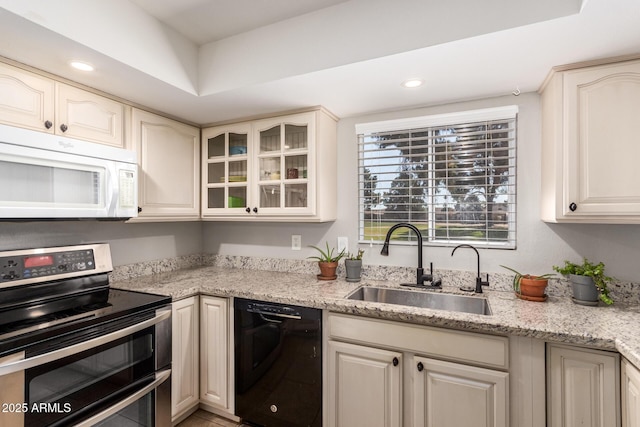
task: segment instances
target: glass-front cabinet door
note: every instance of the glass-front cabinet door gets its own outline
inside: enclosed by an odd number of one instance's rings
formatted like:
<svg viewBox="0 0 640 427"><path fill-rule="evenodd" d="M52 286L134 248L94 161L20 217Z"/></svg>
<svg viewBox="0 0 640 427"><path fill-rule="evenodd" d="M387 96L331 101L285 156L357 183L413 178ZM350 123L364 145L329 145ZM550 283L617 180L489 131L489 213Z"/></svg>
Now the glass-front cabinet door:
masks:
<svg viewBox="0 0 640 427"><path fill-rule="evenodd" d="M202 129L202 218L208 220L243 221L275 221L320 222L336 220L336 177L337 161L336 118L322 108L306 112Z"/></svg>
<svg viewBox="0 0 640 427"><path fill-rule="evenodd" d="M255 168L256 174L259 178L257 185L254 189L257 193L254 199L259 214L281 215L304 214L311 212L312 207L312 188L310 184L311 173L310 167L313 163L313 136L315 131L313 117L306 114L301 114L284 118L279 118L257 122L254 127L254 137L257 160Z"/></svg>
<svg viewBox="0 0 640 427"><path fill-rule="evenodd" d="M236 125L238 126L210 128L203 131L203 171L202 175L203 183L203 214L228 213L234 212L247 214L246 210L249 206L250 162L251 149L250 142L250 133L251 127L247 125Z"/></svg>

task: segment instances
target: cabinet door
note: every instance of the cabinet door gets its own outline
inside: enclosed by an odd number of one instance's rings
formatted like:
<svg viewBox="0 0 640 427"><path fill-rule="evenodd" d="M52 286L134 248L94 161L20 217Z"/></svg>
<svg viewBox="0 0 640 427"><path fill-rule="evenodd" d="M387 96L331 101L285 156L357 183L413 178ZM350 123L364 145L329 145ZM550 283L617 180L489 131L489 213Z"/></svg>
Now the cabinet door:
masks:
<svg viewBox="0 0 640 427"><path fill-rule="evenodd" d="M563 204L564 214L568 217L602 216L625 217L637 217L640 210L640 169L637 164L640 157L640 135L636 126L640 107L640 61L636 61L569 71L564 76L565 121L567 139L565 164L566 172L566 192Z"/></svg>
<svg viewBox="0 0 640 427"><path fill-rule="evenodd" d="M402 353L389 351L363 346L333 341L328 341L328 348L328 415L327 425L331 427L399 427L402 423L401 408L401 379Z"/></svg>
<svg viewBox="0 0 640 427"><path fill-rule="evenodd" d="M139 203L141 210L138 220L195 219L199 218L199 180L200 155L199 142L199 129L134 108L133 115L133 144L138 154L139 176Z"/></svg>
<svg viewBox="0 0 640 427"><path fill-rule="evenodd" d="M314 113L301 114L259 121L254 124L254 153L255 163L253 167L255 180L253 201L258 215L309 215L315 213L315 190L313 178L316 174L314 153L315 147L315 120Z"/></svg>
<svg viewBox="0 0 640 427"><path fill-rule="evenodd" d="M640 427L640 371L627 360L623 360L622 367L622 427Z"/></svg>
<svg viewBox="0 0 640 427"><path fill-rule="evenodd" d="M172 393L171 397L172 403L172 419L199 403L199 311L198 297L192 297L172 303Z"/></svg>
<svg viewBox="0 0 640 427"><path fill-rule="evenodd" d="M130 108L121 103L68 85L56 83L56 117L55 132L58 134L121 148L126 148L125 127L125 118Z"/></svg>
<svg viewBox="0 0 640 427"><path fill-rule="evenodd" d="M229 369L228 342L229 338L228 299L215 297L201 296L201 346L200 369L201 374L200 395L202 401L224 409L229 409L229 385L233 378Z"/></svg>
<svg viewBox="0 0 640 427"><path fill-rule="evenodd" d="M613 353L554 345L548 345L547 354L547 394L548 426L553 427L583 426L588 427L616 427L620 425L619 360L617 353Z"/></svg>
<svg viewBox="0 0 640 427"><path fill-rule="evenodd" d="M416 366L412 366L414 382L414 426L435 427L508 427L508 373L420 357L414 357Z"/></svg>
<svg viewBox="0 0 640 427"><path fill-rule="evenodd" d="M202 144L202 199L203 203L202 210L203 216L214 215L230 215L249 216L251 211L245 212L250 205L249 195L249 186L253 180L250 175L252 150L251 141L251 124L239 124L223 127L210 128L203 131Z"/></svg>
<svg viewBox="0 0 640 427"><path fill-rule="evenodd" d="M0 122L9 125L53 133L54 113L54 81L6 64L0 63Z"/></svg>

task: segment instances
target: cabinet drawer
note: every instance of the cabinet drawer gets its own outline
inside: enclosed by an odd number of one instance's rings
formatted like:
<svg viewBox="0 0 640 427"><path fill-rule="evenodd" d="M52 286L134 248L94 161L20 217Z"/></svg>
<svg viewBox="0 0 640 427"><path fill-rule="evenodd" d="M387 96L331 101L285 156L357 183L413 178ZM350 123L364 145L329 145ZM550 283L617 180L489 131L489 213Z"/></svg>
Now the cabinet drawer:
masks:
<svg viewBox="0 0 640 427"><path fill-rule="evenodd" d="M508 338L504 337L459 331L418 325L405 324L396 322L331 313L328 317L328 332L331 339L343 340L394 349L399 349L427 356L501 369L508 369Z"/></svg>

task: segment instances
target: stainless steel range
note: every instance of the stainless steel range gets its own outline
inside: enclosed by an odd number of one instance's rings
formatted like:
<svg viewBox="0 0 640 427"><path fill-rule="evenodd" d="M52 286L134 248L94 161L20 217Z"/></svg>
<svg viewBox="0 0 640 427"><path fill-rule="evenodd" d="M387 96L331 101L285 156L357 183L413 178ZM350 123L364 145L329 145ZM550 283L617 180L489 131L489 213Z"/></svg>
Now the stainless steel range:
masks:
<svg viewBox="0 0 640 427"><path fill-rule="evenodd" d="M137 426L170 426L171 314L169 297L111 288L107 279L112 267L109 245L97 244L0 252L0 426L68 426L72 425Z"/></svg>

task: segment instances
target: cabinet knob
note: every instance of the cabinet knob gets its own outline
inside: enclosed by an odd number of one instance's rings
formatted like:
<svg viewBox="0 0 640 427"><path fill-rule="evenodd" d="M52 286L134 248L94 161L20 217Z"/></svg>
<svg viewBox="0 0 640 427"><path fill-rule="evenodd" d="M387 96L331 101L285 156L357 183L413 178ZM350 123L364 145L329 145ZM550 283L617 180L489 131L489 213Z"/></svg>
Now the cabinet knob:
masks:
<svg viewBox="0 0 640 427"><path fill-rule="evenodd" d="M48 120L44 122L44 125L46 129L50 129L53 125L54 124L50 121Z"/></svg>
<svg viewBox="0 0 640 427"><path fill-rule="evenodd" d="M420 372L422 372L424 368L424 366L422 362L418 362L417 366L417 370Z"/></svg>
<svg viewBox="0 0 640 427"><path fill-rule="evenodd" d="M62 132L66 132L68 130L68 126L66 124L62 124L60 127L60 129Z"/></svg>
<svg viewBox="0 0 640 427"><path fill-rule="evenodd" d="M137 210L138 213L142 212L142 208L140 207L138 207Z"/></svg>
<svg viewBox="0 0 640 427"><path fill-rule="evenodd" d="M254 207L253 210L254 213L258 213L258 208L256 207Z"/></svg>
<svg viewBox="0 0 640 427"><path fill-rule="evenodd" d="M394 366L398 366L399 362L399 359L396 357L394 357L392 361L393 365Z"/></svg>
<svg viewBox="0 0 640 427"><path fill-rule="evenodd" d="M569 208L572 212L576 211L577 207L577 204L573 202L571 204L570 202Z"/></svg>
<svg viewBox="0 0 640 427"><path fill-rule="evenodd" d="M252 212L250 211L252 210L248 207L244 210L248 213Z"/></svg>

